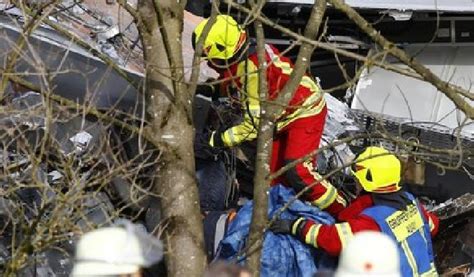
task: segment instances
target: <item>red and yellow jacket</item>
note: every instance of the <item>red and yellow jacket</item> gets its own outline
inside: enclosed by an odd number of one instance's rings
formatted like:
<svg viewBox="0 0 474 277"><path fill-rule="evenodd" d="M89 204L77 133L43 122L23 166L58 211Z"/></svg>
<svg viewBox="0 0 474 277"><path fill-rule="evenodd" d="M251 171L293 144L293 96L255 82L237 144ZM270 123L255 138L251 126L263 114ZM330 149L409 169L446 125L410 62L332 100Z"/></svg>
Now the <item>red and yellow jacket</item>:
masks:
<svg viewBox="0 0 474 277"><path fill-rule="evenodd" d="M377 231L381 231L379 225L369 216L362 214L365 209L374 206L372 195L367 194L359 197L353 201L351 205L346 208L339 213L338 218L341 222L333 225L327 225L317 224L310 220L301 218L292 226L301 226L299 231L293 230L293 232L303 241L313 246L324 250L331 255L338 256L350 237L355 233L368 230ZM427 220L429 224L430 230L432 236L436 235L438 230L439 222L438 218L433 214L429 213L420 205L423 215Z"/></svg>
<svg viewBox="0 0 474 277"><path fill-rule="evenodd" d="M220 89L230 94L233 88L239 92L240 103L244 114L243 121L239 124L228 129L220 134L224 146L234 146L239 144L244 141L256 139L260 113L259 89L258 86L259 81L258 72L259 67L257 53L250 53L248 58L231 65L221 74L220 79L223 80ZM311 77L304 75L287 108L279 118L277 124L277 130L280 130L292 122L300 118L313 116L319 114L325 106L325 101L320 88ZM272 100L276 98L289 79L293 69L293 63L287 58L282 56L277 49L269 45L265 45L267 66L267 79L269 94L269 98Z"/></svg>

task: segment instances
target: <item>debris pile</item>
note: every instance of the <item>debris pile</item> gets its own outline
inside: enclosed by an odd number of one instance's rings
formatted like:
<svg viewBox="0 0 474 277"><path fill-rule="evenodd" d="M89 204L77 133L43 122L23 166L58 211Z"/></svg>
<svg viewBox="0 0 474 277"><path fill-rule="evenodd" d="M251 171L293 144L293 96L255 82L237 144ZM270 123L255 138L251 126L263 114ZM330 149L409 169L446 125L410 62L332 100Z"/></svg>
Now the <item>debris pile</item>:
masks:
<svg viewBox="0 0 474 277"><path fill-rule="evenodd" d="M123 145L127 140L117 140L118 134L124 134L113 127L104 125L94 118L69 112L54 104L47 108L43 104L45 99L35 92L29 92L13 100L8 111L0 112L0 121L3 127L0 133L1 162L2 174L0 178L0 219L2 226L0 241L0 256L2 271L18 267L22 268L20 272L28 276L63 276L68 274L71 268L75 239L83 233L101 226L108 226L122 217L137 218L151 233L160 221L157 203L150 205L147 187L139 187L137 180L144 177L142 169L147 169L147 159L123 162L126 157ZM25 264L17 265L11 263L22 255L27 255ZM153 156L154 152L145 150L146 155ZM135 155L138 160L140 155Z"/></svg>
<svg viewBox="0 0 474 277"><path fill-rule="evenodd" d="M469 193L455 199L451 199L434 207L432 211L436 213L439 217L441 222L439 234L434 241L435 252L437 253L436 259L439 272L445 272L448 276L452 276L449 274L462 273L466 274L474 270L474 195Z"/></svg>

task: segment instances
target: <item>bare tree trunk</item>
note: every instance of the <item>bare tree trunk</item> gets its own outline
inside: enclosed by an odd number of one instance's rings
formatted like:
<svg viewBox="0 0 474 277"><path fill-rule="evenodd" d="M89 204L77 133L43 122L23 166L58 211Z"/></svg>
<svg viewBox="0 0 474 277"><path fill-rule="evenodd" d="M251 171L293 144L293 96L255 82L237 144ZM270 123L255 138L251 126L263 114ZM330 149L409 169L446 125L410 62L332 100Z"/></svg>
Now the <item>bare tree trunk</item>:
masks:
<svg viewBox="0 0 474 277"><path fill-rule="evenodd" d="M155 145L161 150L161 154L158 166L158 177L155 182L155 192L162 197L161 201L163 216L167 223L164 241L167 247L166 257L168 276L201 276L206 264L203 239L203 232L197 188L195 178L195 168L193 150L194 129L192 123L192 95L188 94L184 80L181 44L181 36L183 20L183 6L176 1L168 0L153 1L149 0L138 1L138 11L144 23L144 27L141 31L146 67L146 108L147 120L151 123L147 130Z"/></svg>
<svg viewBox="0 0 474 277"><path fill-rule="evenodd" d="M264 238L264 234L268 219L267 211L268 209L268 192L270 181L267 177L270 172L269 165L272 153L272 145L274 129L274 123L271 116L268 111L268 92L266 68L265 45L263 27L260 21L256 20L254 24L256 33L257 43L257 51L259 66L259 97L261 105L259 129L258 129L257 152L255 171L255 175L253 180L254 184L254 201L248 246L250 246L249 253L248 267L253 272L254 276L260 276L261 246Z"/></svg>
<svg viewBox="0 0 474 277"><path fill-rule="evenodd" d="M274 104L268 101L268 89L266 75L266 68L264 42L264 36L262 23L257 18L255 25L257 40L257 51L259 63L259 95L261 106L260 123L258 133L256 166L254 180L254 202L249 241L249 267L256 276L260 274L261 251L264 238L264 233L268 220L268 190L271 179L268 178L270 171L269 163L272 153L272 143L276 119L283 111L293 96L304 74L306 73L314 47L307 43L303 43L298 54L297 60L289 82L285 86L280 93ZM312 39L316 38L318 32L326 9L326 1L320 0L313 7L309 22L305 30L305 37ZM253 1L253 10L260 11Z"/></svg>

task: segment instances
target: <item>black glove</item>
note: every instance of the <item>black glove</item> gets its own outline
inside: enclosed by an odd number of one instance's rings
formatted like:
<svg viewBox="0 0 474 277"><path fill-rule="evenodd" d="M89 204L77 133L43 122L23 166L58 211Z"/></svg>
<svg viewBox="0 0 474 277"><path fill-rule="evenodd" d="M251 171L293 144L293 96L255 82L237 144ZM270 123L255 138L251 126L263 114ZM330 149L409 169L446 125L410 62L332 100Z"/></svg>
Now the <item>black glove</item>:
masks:
<svg viewBox="0 0 474 277"><path fill-rule="evenodd" d="M294 220L282 219L278 219L273 222L269 229L275 233L286 234L290 234L295 236L304 241L304 239L302 235L303 228L307 222L308 221L301 217L299 218Z"/></svg>
<svg viewBox="0 0 474 277"><path fill-rule="evenodd" d="M292 229L293 225L296 221L297 220L280 219L276 219L271 225L269 228L272 232L276 233L285 234L292 234Z"/></svg>
<svg viewBox="0 0 474 277"><path fill-rule="evenodd" d="M195 157L198 158L208 160L216 160L218 155L221 151L220 149L213 147L210 145L210 141L211 133L207 132L202 132L204 133L196 133L194 144Z"/></svg>
<svg viewBox="0 0 474 277"><path fill-rule="evenodd" d="M196 89L196 93L194 94L201 95L202 95L206 97L212 98L212 101L217 101L219 97L218 88L218 86L216 85L212 85L204 83L205 84L199 84Z"/></svg>

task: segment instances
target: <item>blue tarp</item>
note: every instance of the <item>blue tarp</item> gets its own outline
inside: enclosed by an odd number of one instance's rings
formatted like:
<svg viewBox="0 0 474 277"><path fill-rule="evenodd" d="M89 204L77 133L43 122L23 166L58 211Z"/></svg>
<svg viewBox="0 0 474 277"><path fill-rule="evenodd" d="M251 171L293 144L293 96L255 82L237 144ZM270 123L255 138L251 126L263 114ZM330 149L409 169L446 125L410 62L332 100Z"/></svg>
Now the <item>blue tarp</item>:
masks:
<svg viewBox="0 0 474 277"><path fill-rule="evenodd" d="M312 276L317 272L318 267L323 263L325 267L329 267L334 261L321 251L302 243L297 239L290 235L275 234L270 231L266 232L263 246L261 276L301 277ZM227 260L239 261L239 257L244 249L248 236L252 214L253 202L251 200L241 208L236 217L231 223L224 238L221 242L219 247L218 258ZM306 204L300 200L296 200L281 214L280 218L285 219L295 219L302 216L324 224L330 224L334 223L334 219L327 213L321 211L317 208ZM271 188L269 196L269 217L272 218L273 214L291 200L295 195L293 190L280 185Z"/></svg>

